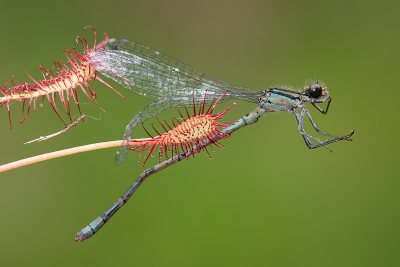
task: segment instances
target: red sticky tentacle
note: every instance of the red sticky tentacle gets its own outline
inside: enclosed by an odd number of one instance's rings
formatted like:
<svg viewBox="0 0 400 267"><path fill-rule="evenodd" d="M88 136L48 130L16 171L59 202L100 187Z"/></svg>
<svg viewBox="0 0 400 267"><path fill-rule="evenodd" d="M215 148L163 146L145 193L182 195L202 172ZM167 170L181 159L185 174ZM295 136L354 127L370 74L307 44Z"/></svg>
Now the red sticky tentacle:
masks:
<svg viewBox="0 0 400 267"><path fill-rule="evenodd" d="M158 163L164 156L167 160L170 154L171 158L182 151L186 151L187 157L191 154L194 158L195 153L205 151L211 159L210 151L206 147L211 146L212 151L216 151L214 147L226 147L217 141L230 135L219 130L218 127L224 127L231 123L218 123L216 120L222 119L223 115L232 108L235 104L224 110L214 115L212 113L219 102L224 96L212 100L207 112L205 106L206 96L200 101L198 107L194 107L193 111L198 110L198 114L196 113L192 116L189 115L188 109L184 106L187 114L187 118L183 117L179 109L178 112L183 121L181 123L176 117L172 117L171 121L174 126L172 129L164 119L165 125L156 117L158 122L165 131L162 135L156 129L153 123L151 124L153 129L157 134L157 136L152 136L142 123L143 128L150 138L140 139L132 139L130 142L130 150L135 151L140 151L138 162L139 166L143 168L147 162L150 156L153 156L155 151L158 150ZM196 106L194 93L193 95L193 105Z"/></svg>
<svg viewBox="0 0 400 267"><path fill-rule="evenodd" d="M23 85L15 84L11 78L0 89L2 96L0 96L0 106L6 105L10 126L12 129L10 106L12 102L22 100L22 116L21 123L26 120L30 112L31 106L35 111L36 105L36 100L42 96L42 104L45 97L56 114L67 128L67 124L63 120L57 107L57 99L56 94L58 94L61 104L72 124L70 99L72 98L78 109L80 114L82 114L78 99L76 87L80 87L85 96L95 105L102 110L103 110L94 100L97 96L88 83L96 80L115 92L120 96L124 98L120 93L98 76L95 67L96 62L90 62L91 55L97 51L101 51L105 50L108 39L108 35L104 33L105 39L97 44L97 35L95 29L89 25L84 28L88 28L92 29L94 38L93 41L93 46L89 48L89 44L85 38L81 36L76 37L77 43L81 45L83 54L81 54L74 48L70 49L64 48L62 51L66 58L66 63L60 62L54 62L54 69L46 69L43 65L38 66L43 76L43 80L36 80L26 72L33 84L23 83ZM9 84L13 84L13 86L8 87ZM125 78L121 77L125 82Z"/></svg>

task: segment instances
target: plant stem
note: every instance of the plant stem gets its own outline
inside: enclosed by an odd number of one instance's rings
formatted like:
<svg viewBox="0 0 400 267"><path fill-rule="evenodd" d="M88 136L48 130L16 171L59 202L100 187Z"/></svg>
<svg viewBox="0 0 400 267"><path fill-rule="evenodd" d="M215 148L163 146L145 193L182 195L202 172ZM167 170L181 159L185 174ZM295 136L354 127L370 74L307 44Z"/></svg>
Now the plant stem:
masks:
<svg viewBox="0 0 400 267"><path fill-rule="evenodd" d="M48 153L20 160L6 164L0 166L0 173L17 168L36 163L52 159L79 153L108 148L117 147L121 146L125 142L122 140L114 140L116 141L111 141L92 144L76 147Z"/></svg>

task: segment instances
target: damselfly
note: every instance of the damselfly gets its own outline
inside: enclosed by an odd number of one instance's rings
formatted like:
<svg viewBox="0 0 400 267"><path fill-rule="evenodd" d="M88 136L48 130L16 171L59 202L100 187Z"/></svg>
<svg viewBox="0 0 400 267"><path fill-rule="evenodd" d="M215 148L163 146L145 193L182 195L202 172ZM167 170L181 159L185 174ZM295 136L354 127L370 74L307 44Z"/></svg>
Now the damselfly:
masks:
<svg viewBox="0 0 400 267"><path fill-rule="evenodd" d="M239 99L259 104L254 110L220 131L211 138L206 138L194 147L162 162L144 171L116 202L91 223L76 234L75 240L80 242L89 238L99 231L110 218L126 203L146 178L178 162L197 151L196 146L204 147L243 127L257 122L259 118L267 112L286 111L294 114L298 131L302 136L307 147L311 149L323 146L329 149L326 145L343 140L351 140L350 138L354 133L353 129L348 135L339 136L322 132L314 122L304 103L309 103L323 114L327 113L332 99L322 81L308 85L303 92L280 88L272 88L258 92L242 87L235 86L214 80L175 60L145 46L123 39L110 39L108 49L101 51L97 51L91 55L91 59L99 72L112 79L141 96L155 100L140 111L126 127L125 138L128 146L131 134L136 124L156 115L166 109L194 104L201 101L212 102L217 97L225 96L220 100ZM306 115L318 134L332 138L323 142L305 132L303 125L303 120ZM127 150L125 146L120 149L116 159L117 164L123 160ZM327 102L325 109L318 105Z"/></svg>
<svg viewBox="0 0 400 267"><path fill-rule="evenodd" d="M137 94L155 101L143 108L130 122L127 126L124 136L127 145L136 124L152 117L169 108L187 106L192 104L194 95L196 101L205 100L210 103L214 98L224 96L223 101L238 99L256 103L268 112L281 111L287 111L295 115L297 129L302 136L308 148L317 148L341 140L347 139L352 135L353 131L348 135L338 136L321 132L312 119L304 104L309 103L322 113L327 114L331 99L325 86L320 82L309 85L301 92L279 88L271 88L261 92L221 82L207 76L202 73L163 54L146 46L121 38L110 38L107 47L91 52L89 63L95 66L96 70ZM307 134L304 129L303 124L304 115L308 117L317 133L333 139L322 141ZM124 146L117 151L116 165L123 161L127 153L128 149ZM323 103L327 101L326 109L317 105ZM314 145L311 140L315 141Z"/></svg>

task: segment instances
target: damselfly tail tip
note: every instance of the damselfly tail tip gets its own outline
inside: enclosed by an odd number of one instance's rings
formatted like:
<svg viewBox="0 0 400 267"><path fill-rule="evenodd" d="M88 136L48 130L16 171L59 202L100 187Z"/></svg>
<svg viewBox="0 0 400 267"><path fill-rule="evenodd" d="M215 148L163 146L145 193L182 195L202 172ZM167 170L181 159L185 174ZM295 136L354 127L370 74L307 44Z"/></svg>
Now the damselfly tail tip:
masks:
<svg viewBox="0 0 400 267"><path fill-rule="evenodd" d="M82 231L80 231L76 234L75 239L75 241L79 242L79 243L85 240L86 240L86 238L83 234Z"/></svg>

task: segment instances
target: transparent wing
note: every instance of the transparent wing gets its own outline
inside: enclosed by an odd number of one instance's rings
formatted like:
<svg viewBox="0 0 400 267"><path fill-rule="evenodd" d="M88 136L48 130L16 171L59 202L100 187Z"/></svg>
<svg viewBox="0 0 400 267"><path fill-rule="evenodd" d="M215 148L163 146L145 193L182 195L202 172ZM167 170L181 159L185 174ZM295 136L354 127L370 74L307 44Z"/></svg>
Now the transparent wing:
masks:
<svg viewBox="0 0 400 267"><path fill-rule="evenodd" d="M96 66L96 70L107 77L112 79L131 91L146 98L154 100L172 96L190 96L194 93L202 96L207 88L207 94L215 96L226 94L224 101L232 99L240 99L252 102L256 102L256 93L251 89L220 82L209 77L161 53L146 46L121 38L111 38L105 50L93 52L91 55L90 63Z"/></svg>

